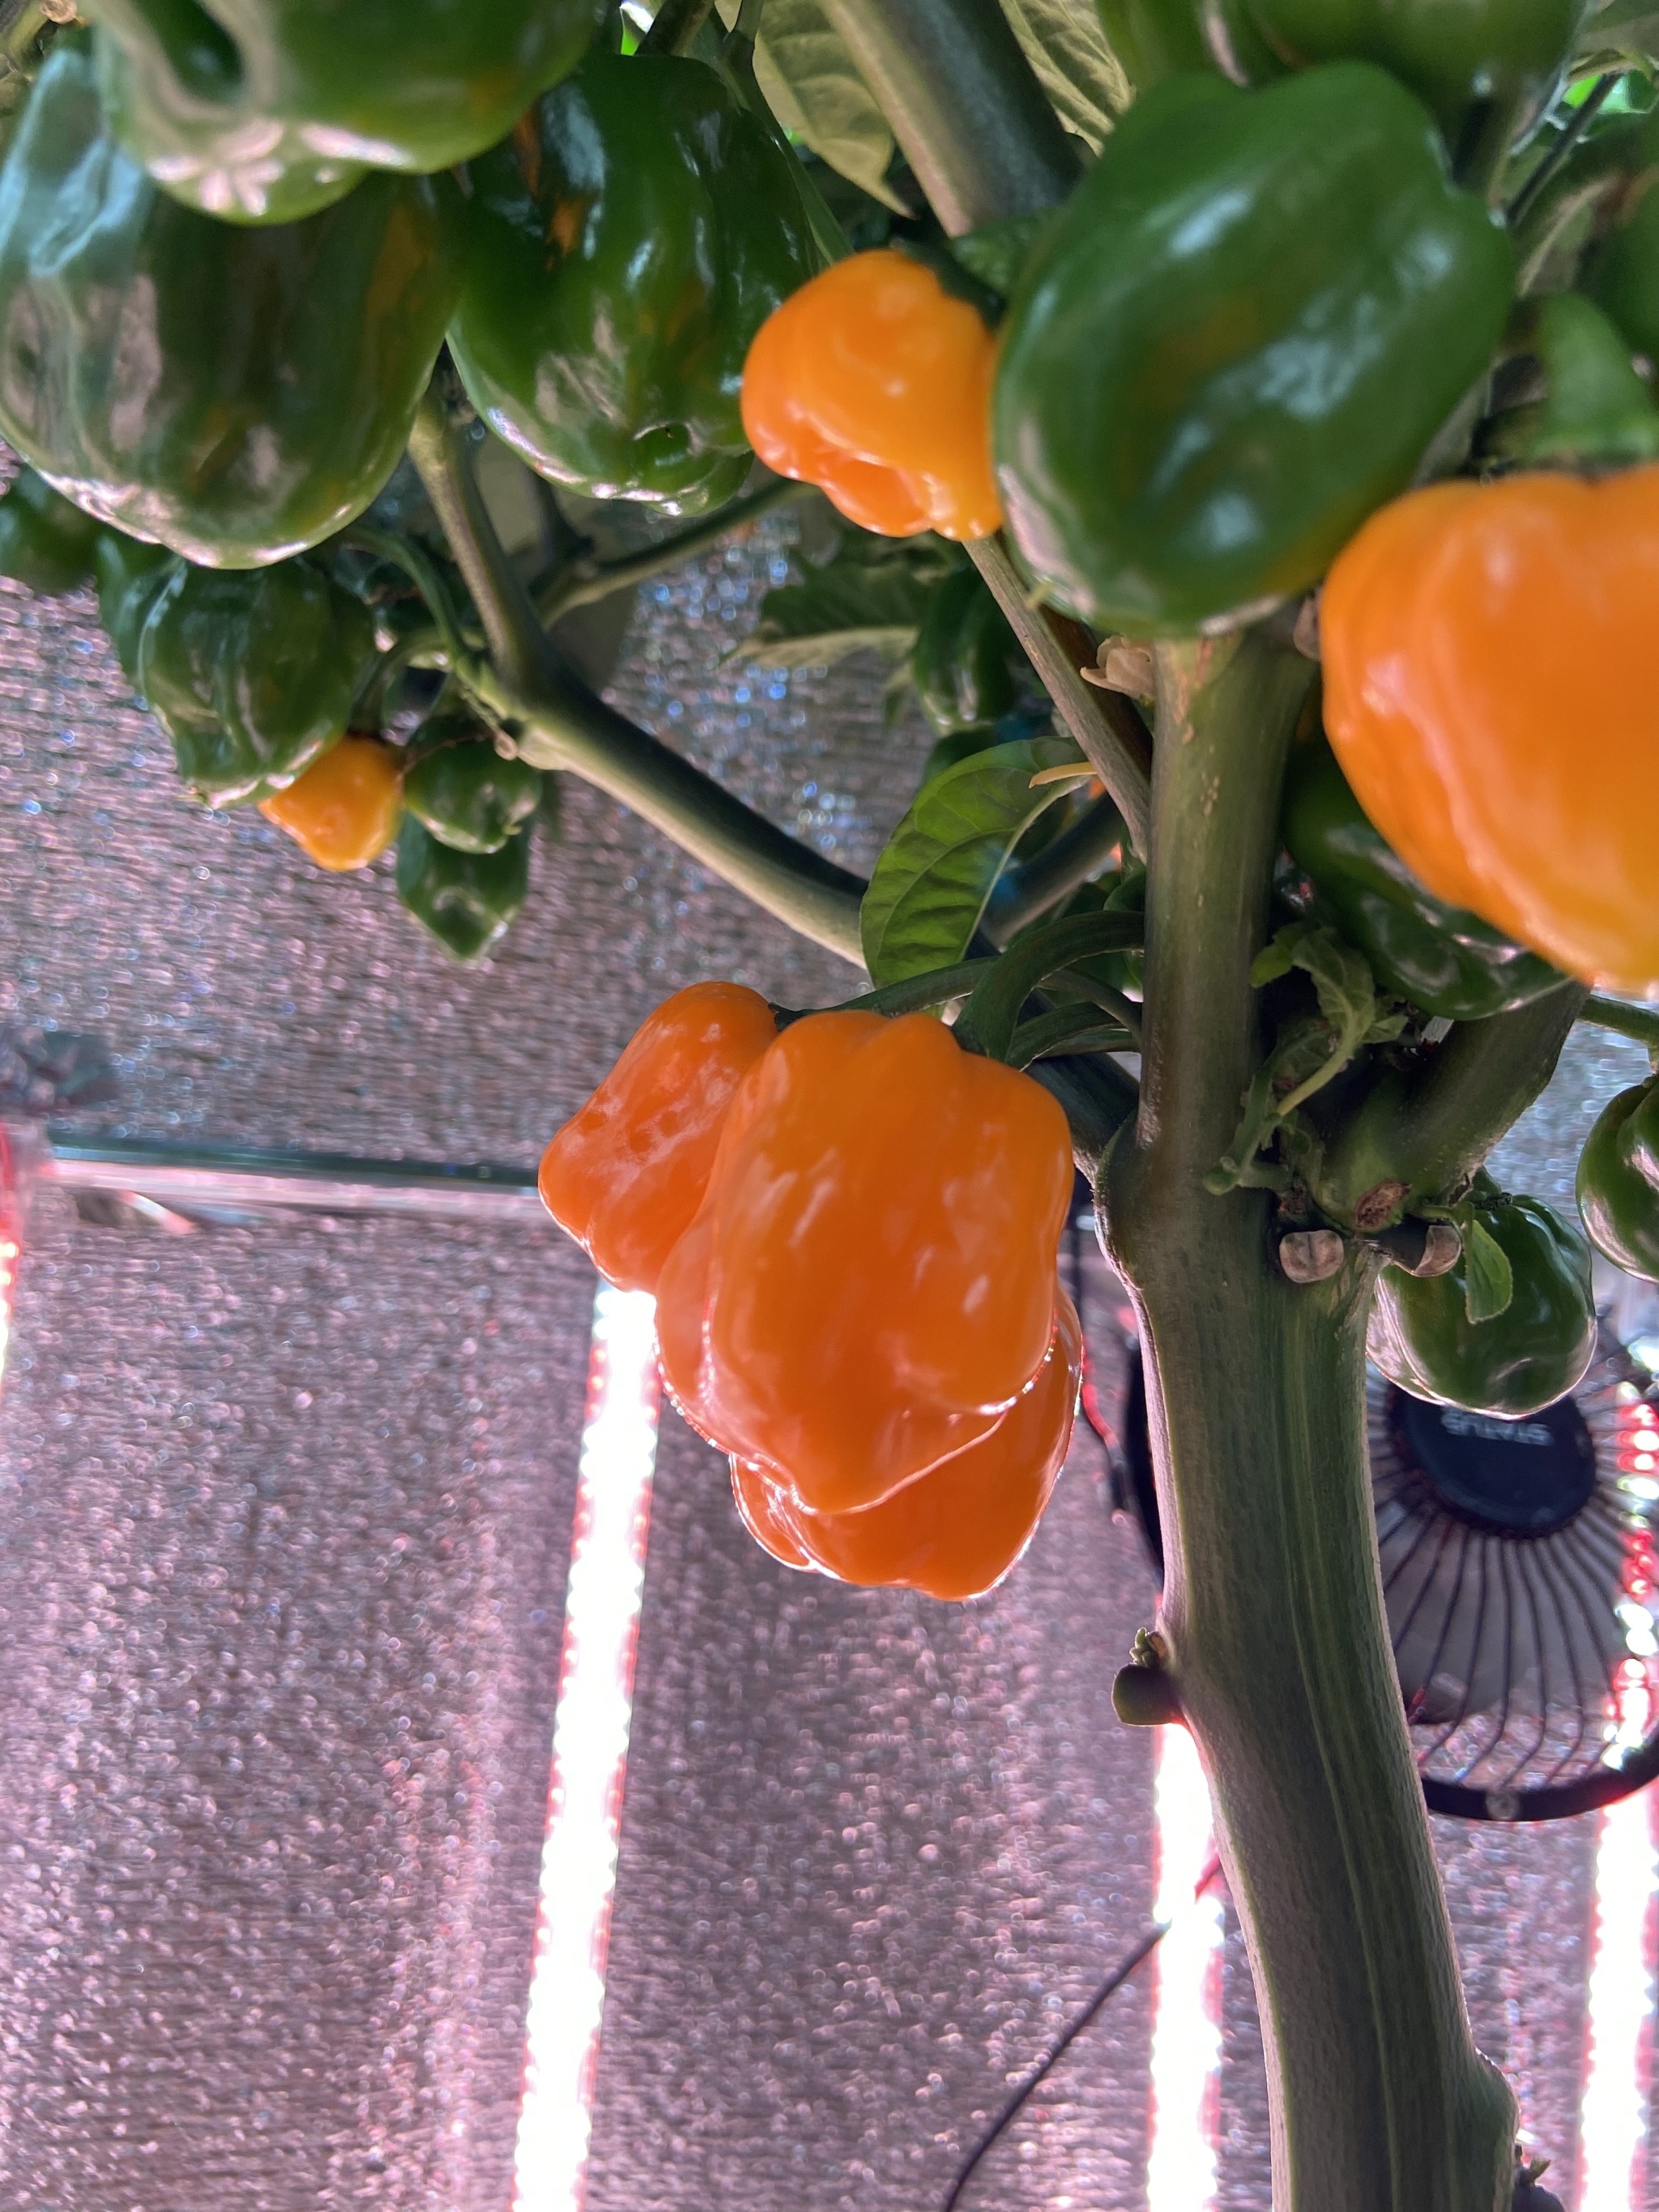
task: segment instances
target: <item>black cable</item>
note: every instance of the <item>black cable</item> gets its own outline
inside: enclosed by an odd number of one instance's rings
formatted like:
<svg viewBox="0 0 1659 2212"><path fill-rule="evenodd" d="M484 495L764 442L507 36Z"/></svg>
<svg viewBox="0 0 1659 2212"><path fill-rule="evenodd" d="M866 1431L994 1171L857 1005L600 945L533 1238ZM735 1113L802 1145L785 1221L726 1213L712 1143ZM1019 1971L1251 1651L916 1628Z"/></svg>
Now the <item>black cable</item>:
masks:
<svg viewBox="0 0 1659 2212"><path fill-rule="evenodd" d="M978 2166L1073 2042L1093 2021L1110 1997L1133 1975L1175 1924L1172 1920L1157 1923L1112 1970L1048 2051L1037 2067L1013 2094L983 2135L978 2140L957 2172L940 2212L955 2212L963 2192ZM1219 1873L1219 1858L1212 1854L1194 1889L1194 1903Z"/></svg>

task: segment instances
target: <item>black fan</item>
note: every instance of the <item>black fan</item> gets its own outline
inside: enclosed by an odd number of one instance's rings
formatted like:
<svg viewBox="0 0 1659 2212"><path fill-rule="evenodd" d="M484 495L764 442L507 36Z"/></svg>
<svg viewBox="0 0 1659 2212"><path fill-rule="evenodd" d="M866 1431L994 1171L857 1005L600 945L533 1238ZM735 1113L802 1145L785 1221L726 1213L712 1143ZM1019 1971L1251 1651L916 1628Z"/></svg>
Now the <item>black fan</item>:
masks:
<svg viewBox="0 0 1659 2212"><path fill-rule="evenodd" d="M1417 1401L1372 1371L1368 1379L1369 1454L1389 1630L1426 1799L1431 1810L1468 1819L1532 1821L1576 1814L1627 1796L1659 1775L1659 1385L1606 1328L1595 1362L1576 1391L1528 1421L1504 1421ZM1138 1522L1160 1573L1163 1563L1139 1355L1132 1345L1120 1408L1109 1420L1086 1377L1084 1410L1109 1449L1114 1504Z"/></svg>

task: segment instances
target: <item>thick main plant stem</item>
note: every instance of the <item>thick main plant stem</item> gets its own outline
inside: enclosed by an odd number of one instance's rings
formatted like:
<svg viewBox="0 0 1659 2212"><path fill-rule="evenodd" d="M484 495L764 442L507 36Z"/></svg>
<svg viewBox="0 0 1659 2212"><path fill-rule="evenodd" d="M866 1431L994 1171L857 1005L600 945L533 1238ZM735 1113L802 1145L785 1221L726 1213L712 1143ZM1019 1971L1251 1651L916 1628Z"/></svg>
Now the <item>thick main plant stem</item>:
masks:
<svg viewBox="0 0 1659 2212"><path fill-rule="evenodd" d="M1364 1351L1370 1262L1357 1254L1334 1280L1297 1287L1274 1267L1271 1197L1251 1190L1214 1197L1203 1181L1227 1146L1259 1053L1249 965L1264 939L1284 751L1309 672L1255 635L1160 649L1146 952L1146 1037L1139 1121L1115 1145L1102 1184L1103 1234L1139 1310L1168 1571L1160 1620L1170 1673L1211 1780L1221 1850L1255 1970L1272 2094L1275 2206L1295 2212L1499 2212L1510 2202L1514 2109L1506 2087L1474 2049L1386 1632L1367 1480L1364 1417Z"/></svg>

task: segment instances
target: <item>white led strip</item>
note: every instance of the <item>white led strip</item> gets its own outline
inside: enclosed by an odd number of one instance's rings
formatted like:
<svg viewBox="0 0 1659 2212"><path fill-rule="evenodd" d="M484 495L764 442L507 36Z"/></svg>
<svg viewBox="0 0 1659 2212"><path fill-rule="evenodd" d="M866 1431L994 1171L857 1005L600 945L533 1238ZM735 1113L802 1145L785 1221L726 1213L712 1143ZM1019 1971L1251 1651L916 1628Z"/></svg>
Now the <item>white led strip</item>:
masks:
<svg viewBox="0 0 1659 2212"><path fill-rule="evenodd" d="M1644 1790L1606 1808L1601 1814L1595 1863L1595 1919L1587 2009L1588 2059L1581 2114L1579 2212L1638 2212L1642 2203L1654 1989L1652 1910L1658 1866L1653 1840L1651 1792Z"/></svg>
<svg viewBox="0 0 1659 2212"><path fill-rule="evenodd" d="M1158 1862L1157 1919L1171 1923L1158 1948L1153 2007L1147 2212L1212 2212L1216 2200L1220 2062L1219 1989L1224 1909L1212 1887L1194 1899L1212 1856L1212 1814L1206 1784L1191 1735L1179 1725L1158 1729L1155 1807Z"/></svg>
<svg viewBox="0 0 1659 2212"><path fill-rule="evenodd" d="M651 1297L602 1285L596 1301L554 1733L552 1766L527 2018L525 2086L515 2142L514 2212L580 2212L586 2177L631 1712L632 1685L656 1448L659 1391Z"/></svg>

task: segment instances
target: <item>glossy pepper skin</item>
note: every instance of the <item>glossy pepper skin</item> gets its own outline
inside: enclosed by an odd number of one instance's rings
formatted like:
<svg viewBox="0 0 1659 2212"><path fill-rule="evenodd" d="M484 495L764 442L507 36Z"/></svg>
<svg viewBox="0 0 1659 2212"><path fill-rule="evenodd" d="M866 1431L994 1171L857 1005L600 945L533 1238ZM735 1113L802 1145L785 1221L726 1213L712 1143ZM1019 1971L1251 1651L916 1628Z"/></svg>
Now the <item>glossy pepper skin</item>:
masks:
<svg viewBox="0 0 1659 2212"><path fill-rule="evenodd" d="M1659 909L1645 793L1653 760L1652 638L1659 592L1659 465L1587 483L1560 473L1518 473L1486 484L1452 481L1412 494L1374 515L1333 566L1320 607L1326 729L1343 771L1368 817L1414 874L1440 899L1475 914L1573 975L1638 994L1659 983Z"/></svg>
<svg viewBox="0 0 1659 2212"><path fill-rule="evenodd" d="M528 891L532 830L523 828L496 852L481 854L459 852L434 838L422 823L406 814L397 838L396 885L399 901L453 958L465 965L482 957L501 938L522 908Z"/></svg>
<svg viewBox="0 0 1659 2212"><path fill-rule="evenodd" d="M386 482L401 455L460 284L459 199L448 179L372 178L336 206L302 222L252 230L222 224L168 199L112 137L85 46L73 36L54 45L0 169L0 431L51 483L88 513L211 568L258 567L317 544L362 511Z"/></svg>
<svg viewBox="0 0 1659 2212"><path fill-rule="evenodd" d="M1477 1217L1510 1260L1514 1285L1512 1304L1496 1316L1474 1324L1466 1316L1464 1261L1446 1275L1421 1279L1385 1267L1377 1283L1368 1341L1369 1356L1386 1376L1415 1396L1506 1419L1534 1413L1567 1393L1583 1377L1594 1355L1597 1332L1589 1247L1582 1232L1532 1197L1501 1195L1476 1206Z"/></svg>
<svg viewBox="0 0 1659 2212"><path fill-rule="evenodd" d="M476 854L495 853L535 813L542 794L543 774L522 760L499 757L489 732L466 715L446 715L425 723L410 743L410 759L404 777L403 794L405 808L440 842L458 851Z"/></svg>
<svg viewBox="0 0 1659 2212"><path fill-rule="evenodd" d="M734 495L750 465L738 400L745 354L757 329L813 267L810 234L786 157L712 68L691 58L593 52L569 79L544 97L496 149L472 163L468 275L449 342L468 392L485 422L543 476L596 496L639 498L691 513Z"/></svg>
<svg viewBox="0 0 1659 2212"><path fill-rule="evenodd" d="M929 596L910 659L911 672L923 714L939 738L988 727L1018 704L1025 659L1005 615L976 570L969 566L945 579Z"/></svg>
<svg viewBox="0 0 1659 2212"><path fill-rule="evenodd" d="M138 646L148 616L158 596L187 565L167 549L100 527L94 542L94 562L100 621L129 684L139 688Z"/></svg>
<svg viewBox="0 0 1659 2212"><path fill-rule="evenodd" d="M266 796L292 781L342 736L376 654L373 620L367 607L311 559L301 557L252 573L217 572L177 561L148 605L133 648L137 684L171 735L179 775L198 797L216 806Z"/></svg>
<svg viewBox="0 0 1659 2212"><path fill-rule="evenodd" d="M1659 112L1651 112L1631 130L1630 169L1621 191L1606 211L1604 224L1580 274L1578 287L1612 318L1632 349L1650 360L1659 360Z"/></svg>
<svg viewBox="0 0 1659 2212"><path fill-rule="evenodd" d="M970 541L1000 528L1003 513L991 465L987 412L996 359L996 343L975 308L945 291L932 269L896 250L880 248L837 262L793 294L763 327L750 352L743 384L743 417L753 449L777 473L817 485L854 524L882 535L905 538L931 528L948 538Z"/></svg>
<svg viewBox="0 0 1659 2212"><path fill-rule="evenodd" d="M1659 1282L1659 1079L1624 1090L1607 1104L1595 1123L1582 1152L1577 1177L1577 1210L1595 1246L1627 1273Z"/></svg>
<svg viewBox="0 0 1659 2212"><path fill-rule="evenodd" d="M1503 330L1513 289L1512 251L1482 203L1449 185L1437 139L1425 110L1380 69L1349 63L1308 71L1255 94L1195 76L1170 79L1125 115L1034 258L1004 324L994 415L999 478L1012 530L1028 561L1062 604L1097 624L1141 632L1176 632L1309 586L1372 507L1405 486L1431 436L1486 362Z"/></svg>
<svg viewBox="0 0 1659 2212"><path fill-rule="evenodd" d="M553 1218L586 1249L602 1274L620 1288L656 1293L663 1267L702 1205L729 1109L741 1080L778 1036L772 1009L758 994L735 983L711 981L677 992L647 1019L593 1097L556 1135L542 1158L539 1194Z"/></svg>
<svg viewBox="0 0 1659 2212"><path fill-rule="evenodd" d="M983 1594L1001 1580L1024 1550L1043 1512L1069 1446L1082 1370L1082 1334L1074 1306L1056 1284L1054 1339L1033 1382L986 1437L879 1503L858 1512L831 1516L807 1513L763 1468L732 1462L733 1488L740 1515L757 1541L786 1565L814 1569L851 1584L913 1588L938 1599L957 1601Z"/></svg>
<svg viewBox="0 0 1659 2212"><path fill-rule="evenodd" d="M352 871L368 866L389 847L396 835L401 813L401 769L396 750L380 738L349 732L305 770L290 786L260 802L259 811L289 835L318 866L334 873Z"/></svg>
<svg viewBox="0 0 1659 2212"><path fill-rule="evenodd" d="M92 578L100 525L53 490L33 470L24 468L0 501L0 574L15 579L39 594L53 597L70 592Z"/></svg>
<svg viewBox="0 0 1659 2212"><path fill-rule="evenodd" d="M847 1010L793 1022L749 1073L731 1106L703 1207L668 1258L658 1286L659 1346L665 1380L692 1424L734 1456L767 1468L809 1511L836 1513L872 1506L990 1431L1038 1370L1053 1336L1055 1255L1073 1174L1065 1116L1046 1091L999 1063L963 1052L945 1026L924 1015L895 1019Z"/></svg>
<svg viewBox="0 0 1659 2212"><path fill-rule="evenodd" d="M1297 69L1343 60L1364 60L1385 68L1411 90L1435 116L1449 149L1462 170L1485 172L1535 120L1557 90L1590 0L1206 0L1213 46L1250 64Z"/></svg>
<svg viewBox="0 0 1659 2212"><path fill-rule="evenodd" d="M447 168L495 143L538 94L573 67L592 35L596 12L591 0L481 0L462 7L435 0L90 0L82 13L101 27L100 63L106 98L124 144L176 198L225 221L292 222L337 201L372 168L426 173Z"/></svg>
<svg viewBox="0 0 1659 2212"><path fill-rule="evenodd" d="M1317 739L1292 747L1285 789L1280 830L1285 845L1348 939L1365 954L1380 984L1431 1015L1454 1020L1476 1019L1520 1006L1563 983L1561 973L1468 912L1449 906L1419 884L1367 819L1327 743Z"/></svg>

